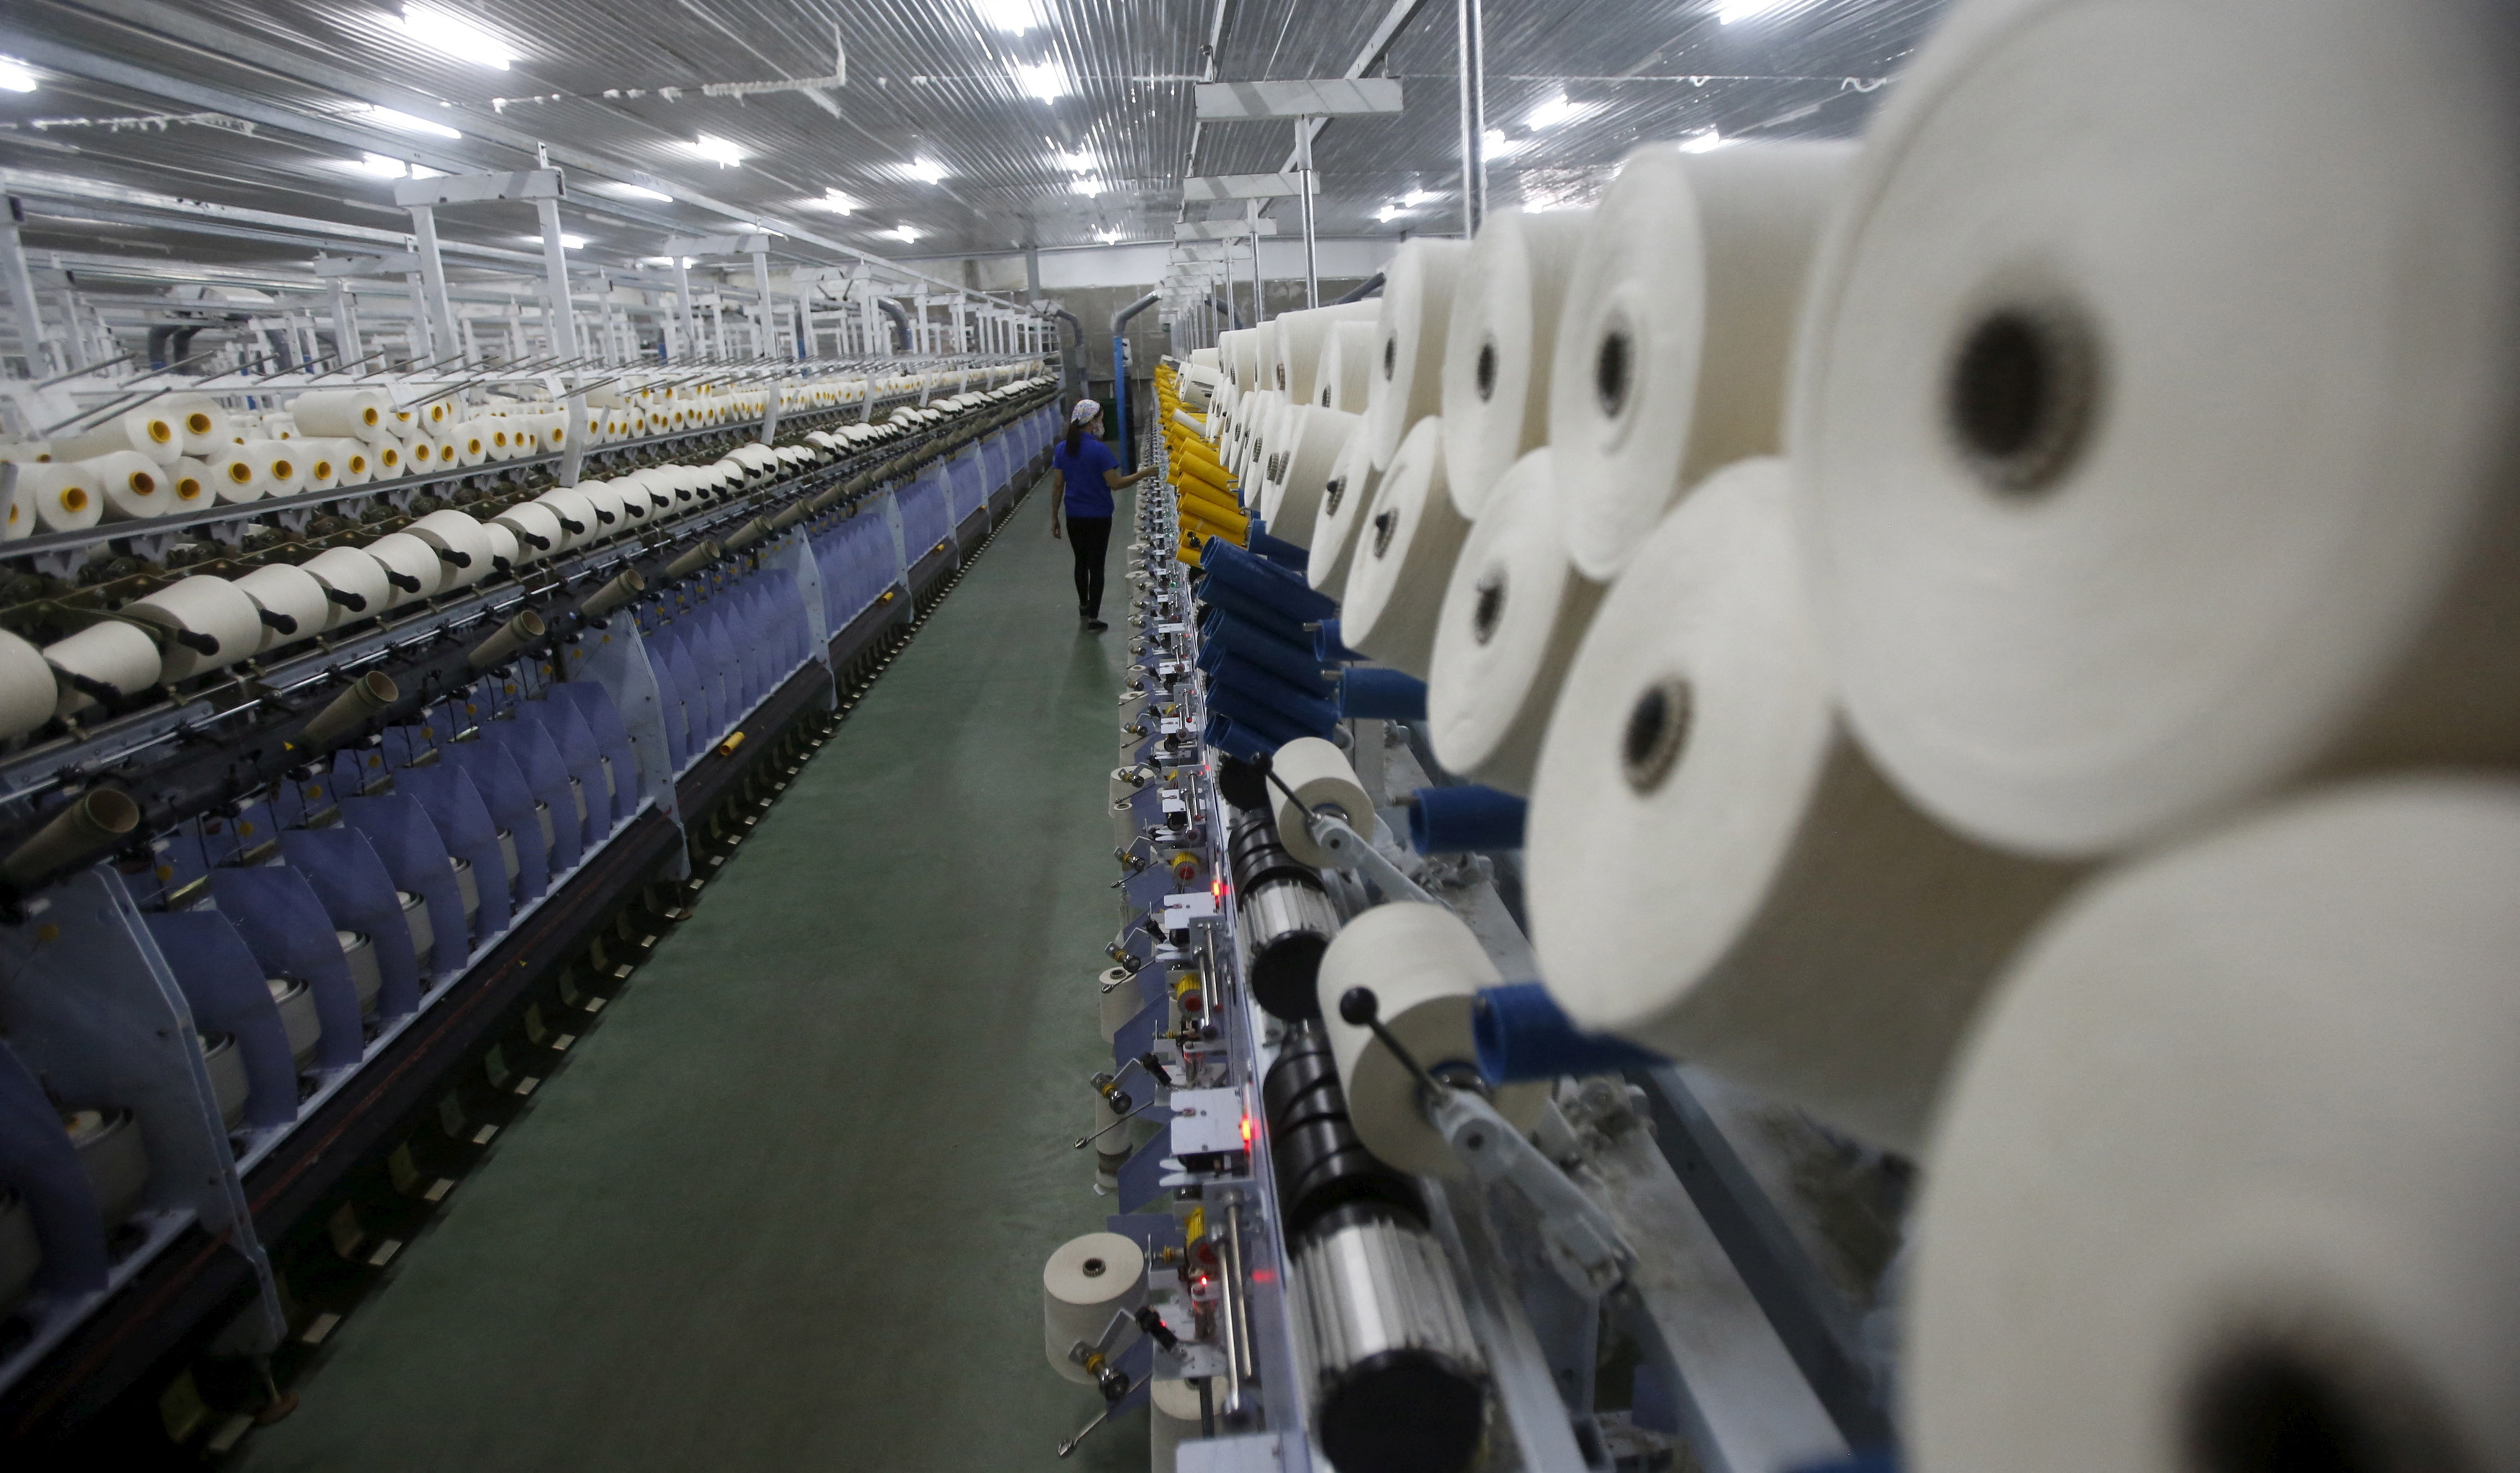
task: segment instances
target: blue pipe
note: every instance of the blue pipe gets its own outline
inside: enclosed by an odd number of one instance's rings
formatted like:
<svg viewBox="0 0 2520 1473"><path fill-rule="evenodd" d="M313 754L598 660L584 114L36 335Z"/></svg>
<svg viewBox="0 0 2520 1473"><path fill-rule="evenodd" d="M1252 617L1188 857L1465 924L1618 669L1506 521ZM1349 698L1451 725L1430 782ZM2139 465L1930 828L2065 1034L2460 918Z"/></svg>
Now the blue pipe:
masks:
<svg viewBox="0 0 2520 1473"><path fill-rule="evenodd" d="M1409 804L1412 847L1421 854L1520 848L1523 844L1528 803L1519 796L1487 786L1460 785L1417 789Z"/></svg>
<svg viewBox="0 0 2520 1473"><path fill-rule="evenodd" d="M1540 983L1531 982L1482 989L1474 1000L1472 1027L1476 1060L1482 1076L1492 1085L1656 1066L1671 1060L1621 1039L1587 1033L1577 1028Z"/></svg>
<svg viewBox="0 0 2520 1473"><path fill-rule="evenodd" d="M1357 666L1344 669L1340 675L1338 694L1343 717L1391 720L1422 720L1427 715L1427 688L1425 683L1400 670L1378 666Z"/></svg>
<svg viewBox="0 0 2520 1473"><path fill-rule="evenodd" d="M1317 620L1314 636L1314 647L1317 657L1326 664L1366 660L1368 656L1345 646L1340 637L1340 620L1334 616Z"/></svg>
<svg viewBox="0 0 2520 1473"><path fill-rule="evenodd" d="M1118 435L1123 469L1136 469L1135 438L1131 435L1127 409L1127 373L1125 328L1130 319L1155 302L1158 293L1148 292L1113 314L1111 319L1114 414L1113 426Z"/></svg>

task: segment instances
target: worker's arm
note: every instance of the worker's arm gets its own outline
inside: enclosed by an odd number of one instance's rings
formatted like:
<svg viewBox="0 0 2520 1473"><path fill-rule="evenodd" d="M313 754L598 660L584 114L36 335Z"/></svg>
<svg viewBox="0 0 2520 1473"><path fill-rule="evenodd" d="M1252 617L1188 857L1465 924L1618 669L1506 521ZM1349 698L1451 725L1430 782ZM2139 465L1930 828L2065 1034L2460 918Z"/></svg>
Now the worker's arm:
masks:
<svg viewBox="0 0 2520 1473"><path fill-rule="evenodd" d="M1124 473L1115 469L1103 470L1103 474L1107 488L1114 490L1122 489L1154 474L1154 468L1149 467L1131 473Z"/></svg>

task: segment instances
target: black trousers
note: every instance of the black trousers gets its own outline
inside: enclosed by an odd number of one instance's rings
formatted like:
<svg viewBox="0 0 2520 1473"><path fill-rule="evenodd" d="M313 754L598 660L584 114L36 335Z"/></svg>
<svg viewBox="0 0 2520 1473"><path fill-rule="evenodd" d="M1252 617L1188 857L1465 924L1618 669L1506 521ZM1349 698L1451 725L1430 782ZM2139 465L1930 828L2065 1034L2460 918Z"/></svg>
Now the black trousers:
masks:
<svg viewBox="0 0 2520 1473"><path fill-rule="evenodd" d="M1066 521L1074 558L1074 571L1080 613L1088 619L1099 618L1104 586L1107 547L1113 520L1109 516L1089 518L1069 516Z"/></svg>

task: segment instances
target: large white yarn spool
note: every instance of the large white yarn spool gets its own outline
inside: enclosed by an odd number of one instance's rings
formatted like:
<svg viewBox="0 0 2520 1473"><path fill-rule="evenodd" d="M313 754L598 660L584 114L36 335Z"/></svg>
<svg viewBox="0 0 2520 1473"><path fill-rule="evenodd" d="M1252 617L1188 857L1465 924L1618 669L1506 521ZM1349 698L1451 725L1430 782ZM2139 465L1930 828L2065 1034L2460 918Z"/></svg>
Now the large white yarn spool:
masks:
<svg viewBox="0 0 2520 1473"><path fill-rule="evenodd" d="M445 509L417 519L405 530L437 550L443 569L439 587L441 591L468 586L492 574L493 546L481 523L461 510Z"/></svg>
<svg viewBox="0 0 2520 1473"><path fill-rule="evenodd" d="M306 471L305 459L297 442L278 439L257 439L249 437L242 447L252 460L263 480L267 497L279 497L296 494L306 488Z"/></svg>
<svg viewBox="0 0 2520 1473"><path fill-rule="evenodd" d="M158 679L173 682L200 672L220 669L251 656L261 648L264 627L255 603L229 580L209 575L195 575L180 580L126 606L123 613L177 631L207 637L216 647L201 650L179 639L170 639L164 646Z"/></svg>
<svg viewBox="0 0 2520 1473"><path fill-rule="evenodd" d="M1592 210L1546 211L1507 210L1484 221L1455 288L1445 341L1439 389L1450 495L1463 517L1478 516L1488 489L1521 455L1547 442L1552 369L1561 305L1593 214Z"/></svg>
<svg viewBox="0 0 2520 1473"><path fill-rule="evenodd" d="M534 504L547 508L558 520L570 546L577 546L608 534L609 530L599 521L593 505L581 490L564 488L547 492L536 498Z"/></svg>
<svg viewBox="0 0 2520 1473"><path fill-rule="evenodd" d="M2390 8L2255 0L2173 12L2076 0L2005 0L1956 11L1874 125L1815 275L1796 356L1789 432L1830 658L1867 749L1925 807L1963 831L2037 853L2094 855L2156 840L2306 778L2409 762L2508 762L2520 755L2520 108L2508 7L2473 0Z"/></svg>
<svg viewBox="0 0 2520 1473"><path fill-rule="evenodd" d="M1551 450L1527 453L1492 489L1453 569L1441 608L1428 680L1427 735L1433 753L1446 770L1519 795L1529 793L1541 744L1562 681L1604 590L1571 566L1559 536L1559 486Z"/></svg>
<svg viewBox="0 0 2520 1473"><path fill-rule="evenodd" d="M1108 1231L1083 1234L1060 1245L1047 1261L1042 1274L1046 1360L1067 1380L1092 1385L1093 1375L1068 1356L1077 1342L1096 1345L1115 1312L1134 1311L1145 1302L1147 1265L1144 1250L1130 1237ZM1133 1324L1108 1347L1113 1355L1126 1348L1141 1334Z"/></svg>
<svg viewBox="0 0 2520 1473"><path fill-rule="evenodd" d="M1373 505L1361 523L1342 599L1341 640L1351 647L1421 679L1429 673L1436 628L1451 571L1470 528L1447 491L1442 421L1428 418L1413 429L1378 484Z"/></svg>
<svg viewBox="0 0 2520 1473"><path fill-rule="evenodd" d="M1273 756L1270 800L1280 841L1294 859L1315 867L1336 865L1336 858L1314 842L1305 824L1308 815L1327 812L1340 818L1361 836L1372 840L1379 823L1370 799L1347 757L1336 745L1323 738L1305 736L1281 745Z"/></svg>
<svg viewBox="0 0 2520 1473"><path fill-rule="evenodd" d="M1343 322L1375 322L1381 309L1378 300L1330 305L1281 314L1273 323L1279 334L1278 366L1274 386L1297 404L1321 405L1321 370L1337 325Z"/></svg>
<svg viewBox="0 0 2520 1473"><path fill-rule="evenodd" d="M66 677L80 677L127 696L158 685L162 658L157 644L147 632L121 621L106 619L42 648L46 662L65 676L59 681L56 714L67 718L97 704L96 700Z"/></svg>
<svg viewBox="0 0 2520 1473"><path fill-rule="evenodd" d="M1412 1174L1458 1180L1467 1176L1458 1157L1422 1115L1416 1079L1369 1029L1348 1024L1340 1015L1340 1001L1351 988L1369 987L1376 997L1378 1018L1427 1071L1477 1067L1472 1026L1475 993L1505 980L1465 922L1442 906L1400 901L1373 907L1344 924L1321 960L1317 985L1322 1016L1344 1088L1351 1121L1363 1144L1383 1162ZM1517 1129L1529 1129L1549 1100L1549 1085L1523 1082L1497 1088L1490 1102Z"/></svg>
<svg viewBox="0 0 2520 1473"><path fill-rule="evenodd" d="M107 520L141 520L165 514L175 506L171 471L183 463L182 457L164 465L136 451L118 451L87 462L87 471L102 499L102 517Z"/></svg>
<svg viewBox="0 0 2520 1473"><path fill-rule="evenodd" d="M165 514L177 514L209 509L217 503L216 488L209 466L189 456L179 459L165 468L169 499Z"/></svg>
<svg viewBox="0 0 2520 1473"><path fill-rule="evenodd" d="M1362 424L1348 440L1327 482L1313 527L1305 575L1312 586L1337 597L1343 593L1356 542L1357 529L1363 524L1379 485L1380 472L1372 466L1370 432Z"/></svg>
<svg viewBox="0 0 2520 1473"><path fill-rule="evenodd" d="M1419 421L1441 413L1444 352L1454 294L1471 246L1465 242L1422 238L1403 244L1386 268L1373 359L1370 366L1367 434L1374 468L1387 469L1406 437Z"/></svg>
<svg viewBox="0 0 2520 1473"><path fill-rule="evenodd" d="M54 440L51 451L56 462L92 460L125 450L142 454L158 465L170 463L185 452L186 447L181 416L162 399L121 413L78 433Z"/></svg>
<svg viewBox="0 0 2520 1473"><path fill-rule="evenodd" d="M335 627L384 612L399 597L389 583L384 565L363 549L334 548L321 553L299 565L329 591L356 601L356 606L335 598L327 628Z"/></svg>
<svg viewBox="0 0 2520 1473"><path fill-rule="evenodd" d="M1373 315L1335 322L1323 347L1321 365L1315 375L1316 391L1313 402L1327 408L1362 416L1369 407L1373 367L1379 341L1378 305Z"/></svg>
<svg viewBox="0 0 2520 1473"><path fill-rule="evenodd" d="M398 606L425 600L439 591L448 568L437 556L436 548L408 532L394 532L369 543L361 549L393 575L399 575L405 582L392 585L387 606Z"/></svg>
<svg viewBox="0 0 2520 1473"><path fill-rule="evenodd" d="M381 391L365 389L311 390L296 397L290 410L300 430L310 435L350 437L373 446L382 445L393 438L398 427L390 399Z"/></svg>
<svg viewBox="0 0 2520 1473"><path fill-rule="evenodd" d="M13 738L37 729L53 717L60 699L53 668L35 647L16 634L0 629L0 738Z"/></svg>
<svg viewBox="0 0 2520 1473"><path fill-rule="evenodd" d="M326 594L325 585L300 566L275 562L255 569L234 580L234 586L250 600L261 612L290 620L292 627L286 631L266 620L259 649L265 650L310 637L331 624L334 606Z"/></svg>
<svg viewBox="0 0 2520 1473"><path fill-rule="evenodd" d="M1149 1384L1149 1473L1176 1473L1180 1447L1186 1442L1197 1440L1203 1436L1202 1398L1200 1389L1186 1379L1153 1379Z"/></svg>
<svg viewBox="0 0 2520 1473"><path fill-rule="evenodd" d="M1647 145L1630 154L1606 192L1576 262L1563 307L1547 412L1549 440L1559 467L1566 544L1577 566L1596 579L1611 579L1684 490L1732 461L1778 452L1795 316L1828 207L1841 195L1855 146L1836 142L1754 142L1695 154L1677 142Z"/></svg>
<svg viewBox="0 0 2520 1473"><path fill-rule="evenodd" d="M567 538L553 508L539 503L521 503L511 507L494 518L494 522L508 528L518 541L518 557L526 562L539 559L565 546Z"/></svg>
<svg viewBox="0 0 2520 1473"><path fill-rule="evenodd" d="M1241 329L1220 334L1219 346L1227 375L1238 393L1247 394L1258 388L1257 345L1258 334L1256 329Z"/></svg>
<svg viewBox="0 0 2520 1473"><path fill-rule="evenodd" d="M203 463L208 482L218 502L224 504L242 504L259 500L271 493L272 488L259 458L242 442L214 449Z"/></svg>
<svg viewBox="0 0 2520 1473"><path fill-rule="evenodd" d="M1278 464L1280 472L1264 489L1262 508L1269 534L1300 547L1311 547L1326 486L1362 424L1362 417L1317 407L1297 406L1293 426Z"/></svg>
<svg viewBox="0 0 2520 1473"><path fill-rule="evenodd" d="M227 412L206 394L174 394L165 399L165 411L175 422L180 431L180 449L183 456L199 460L234 439Z"/></svg>
<svg viewBox="0 0 2520 1473"><path fill-rule="evenodd" d="M98 524L106 505L95 474L96 461L64 462L15 464L0 473L13 477L8 515L10 539L42 534L83 530Z"/></svg>
<svg viewBox="0 0 2520 1473"><path fill-rule="evenodd" d="M2090 887L2014 961L1956 1071L1912 1221L1901 1377L1908 1461L1926 1473L2173 1473L2264 1467L2487 1471L2520 1464L2520 1279L2509 1251L2520 1209L2520 992L2511 985L2520 933L2520 790L2505 779L2399 778L2319 792L2132 864Z"/></svg>
<svg viewBox="0 0 2520 1473"><path fill-rule="evenodd" d="M1656 530L1603 601L1559 692L1534 784L1526 840L1526 891L1535 947L1550 990L1576 1022L1710 1067L1877 1143L1916 1151L1951 1054L1999 966L2075 878L2073 868L2002 856L1952 834L1910 806L1869 765L1841 723L1806 604L1784 465L1768 459L1730 468L1691 492Z"/></svg>

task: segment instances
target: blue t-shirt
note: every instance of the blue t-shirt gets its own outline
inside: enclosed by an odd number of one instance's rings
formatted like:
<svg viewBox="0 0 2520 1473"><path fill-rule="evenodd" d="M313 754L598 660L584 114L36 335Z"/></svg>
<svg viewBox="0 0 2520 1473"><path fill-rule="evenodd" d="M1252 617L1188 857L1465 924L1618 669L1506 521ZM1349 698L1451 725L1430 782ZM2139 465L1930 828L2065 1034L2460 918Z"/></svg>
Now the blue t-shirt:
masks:
<svg viewBox="0 0 2520 1473"><path fill-rule="evenodd" d="M1077 453L1070 455L1064 435L1056 443L1053 460L1064 485L1063 508L1068 517L1108 518L1114 515L1114 500L1103 473L1121 469L1115 453L1100 438L1088 432L1079 437Z"/></svg>

